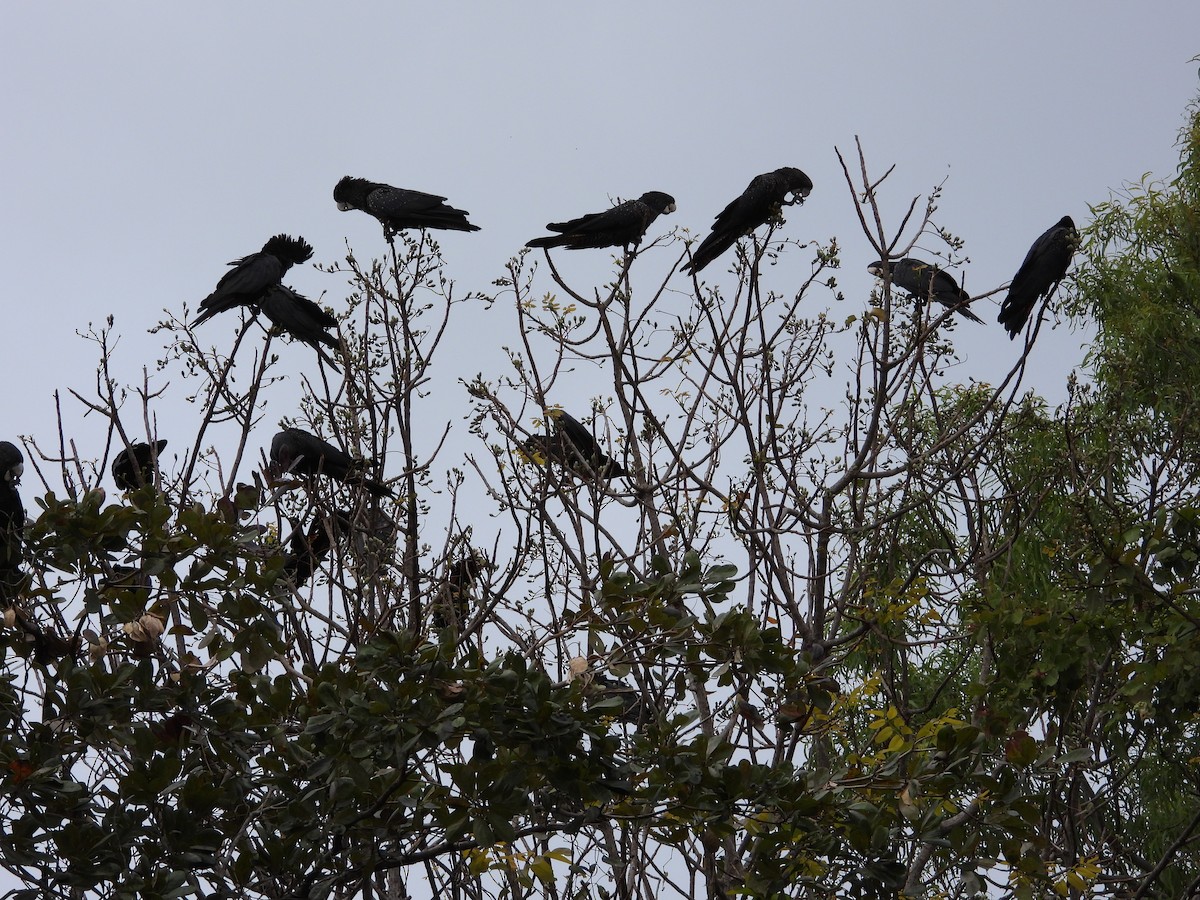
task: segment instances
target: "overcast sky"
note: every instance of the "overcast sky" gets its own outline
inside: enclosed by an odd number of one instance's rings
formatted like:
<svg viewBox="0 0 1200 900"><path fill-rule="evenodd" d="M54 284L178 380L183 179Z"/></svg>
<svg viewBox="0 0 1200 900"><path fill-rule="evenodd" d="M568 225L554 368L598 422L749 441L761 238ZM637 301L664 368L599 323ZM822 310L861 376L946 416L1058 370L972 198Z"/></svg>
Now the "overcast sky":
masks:
<svg viewBox="0 0 1200 900"><path fill-rule="evenodd" d="M787 164L805 169L817 185L806 206L789 214L787 236L842 242L847 313L868 302L870 249L859 231L835 155L861 138L875 173L897 165L883 197L896 218L912 198L946 181L937 221L966 240L965 284L973 294L996 288L1012 276L1033 239L1065 213L1086 224L1089 207L1129 180L1175 171L1175 136L1199 87L1200 3L811 4L609 3L601 4L191 4L15 4L8 7L0 47L6 92L2 141L4 322L2 437L53 434L53 389L92 385L96 354L73 333L114 313L122 340L115 366L127 378L161 355L162 337L145 333L166 308L196 307L234 258L252 252L275 232L301 234L316 246L315 262L339 259L347 237L362 257L382 248L378 226L364 215L338 213L330 189L344 173L443 194L483 228L478 234L447 234L441 243L461 290L488 290L508 258L545 225L654 188L675 195L679 211L655 225L705 232L714 214L756 174ZM974 363L1002 369L1014 353L986 300L979 311L987 326L959 326L956 338ZM1038 350L1060 368L1034 368L1032 386L1060 396L1063 359L1079 358L1082 336L1061 328ZM460 322L465 376L489 358L470 349L497 344L496 320L481 316ZM289 283L335 307L346 293L342 281L306 267L292 272ZM237 324L219 319L205 327L214 344L231 337ZM289 348L299 362L310 362L306 348Z"/></svg>

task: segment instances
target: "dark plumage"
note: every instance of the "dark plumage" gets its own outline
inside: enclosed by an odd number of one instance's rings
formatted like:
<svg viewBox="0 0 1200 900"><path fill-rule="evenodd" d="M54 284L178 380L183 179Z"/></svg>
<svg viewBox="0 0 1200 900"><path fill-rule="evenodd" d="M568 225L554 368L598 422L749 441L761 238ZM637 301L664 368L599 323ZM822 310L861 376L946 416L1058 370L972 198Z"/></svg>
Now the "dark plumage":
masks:
<svg viewBox="0 0 1200 900"><path fill-rule="evenodd" d="M481 574L492 569L493 565L485 555L476 551L462 557L450 566L445 579L438 591L433 604L433 623L436 628L445 628L452 625L456 628L461 628L469 616L471 593L473 586Z"/></svg>
<svg viewBox="0 0 1200 900"><path fill-rule="evenodd" d="M598 476L603 479L610 479L614 477L628 477L629 473L620 463L608 457L588 429L562 409L547 410L547 416L554 423L551 435L532 435L523 443L523 453L537 463L540 456L584 477Z"/></svg>
<svg viewBox="0 0 1200 900"><path fill-rule="evenodd" d="M730 203L716 216L711 232L696 249L690 261L682 269L698 272L729 249L739 239L780 213L783 206L803 202L813 188L813 183L805 173L795 167L785 167L756 176L741 195ZM790 202L785 199L790 194L793 198Z"/></svg>
<svg viewBox="0 0 1200 900"><path fill-rule="evenodd" d="M302 263L311 258L314 249L303 239L281 234L270 238L260 251L230 263L234 268L220 279L214 291L200 303L200 314L192 325L198 325L215 315L242 305L255 307L269 289L280 284L283 277L292 265Z"/></svg>
<svg viewBox="0 0 1200 900"><path fill-rule="evenodd" d="M337 326L337 319L318 304L283 285L276 285L267 290L259 304L262 314L275 325L296 339L312 347L325 362L336 372L341 372L334 359L322 349L321 344L336 350L341 350L341 343L326 331Z"/></svg>
<svg viewBox="0 0 1200 900"><path fill-rule="evenodd" d="M650 706L650 699L634 687L602 674L595 674L586 692L589 710L609 716L617 721L629 724L635 724L640 720L644 705Z"/></svg>
<svg viewBox="0 0 1200 900"><path fill-rule="evenodd" d="M1018 271L1011 281L1008 294L1001 307L997 320L1005 326L1011 340L1022 330L1038 300L1049 295L1065 275L1079 243L1079 235L1070 216L1065 216L1033 243Z"/></svg>
<svg viewBox="0 0 1200 900"><path fill-rule="evenodd" d="M23 473L23 454L14 444L8 441L0 441L0 484L18 484Z"/></svg>
<svg viewBox="0 0 1200 900"><path fill-rule="evenodd" d="M118 487L125 491L131 491L154 483L158 475L157 459L167 445L167 440L161 438L152 445L144 442L133 444L119 452L114 459L111 469L113 480Z"/></svg>
<svg viewBox="0 0 1200 900"><path fill-rule="evenodd" d="M963 304L970 302L970 296L951 275L933 264L907 257L890 263L891 281L894 286L923 301L933 300L976 322L983 322ZM878 260L868 266L868 272L880 278L886 278L890 264Z"/></svg>
<svg viewBox="0 0 1200 900"><path fill-rule="evenodd" d="M388 237L395 231L414 228L423 229L429 228L472 232L480 229L467 220L467 212L446 205L447 198L418 191L397 188L359 178L344 176L335 187L332 194L340 211L356 209L370 214L381 222Z"/></svg>
<svg viewBox="0 0 1200 900"><path fill-rule="evenodd" d="M350 518L336 510L333 515L327 517L319 515L315 516L306 531L297 525L290 538L290 551L284 559L283 572L297 587L303 586L312 577L320 563L328 554L332 547L351 527Z"/></svg>
<svg viewBox="0 0 1200 900"><path fill-rule="evenodd" d="M557 434L566 437L577 458L581 458L591 469L606 478L628 476L628 472L617 462L607 457L590 431L577 420L562 410L555 409L548 412L554 423Z"/></svg>
<svg viewBox="0 0 1200 900"><path fill-rule="evenodd" d="M69 639L63 637L53 630L44 628L39 624L17 604L12 603L9 607L13 615L14 631L20 636L9 643L17 655L27 659L31 657L39 665L46 666L52 661L77 654L81 648L80 638L74 635ZM10 591L18 582L11 581L3 587ZM11 600L11 595L5 594L3 598Z"/></svg>
<svg viewBox="0 0 1200 900"><path fill-rule="evenodd" d="M270 452L271 461L283 471L304 475L322 475L344 483L361 485L375 495L393 496L392 490L385 485L364 476L363 472L373 464L371 460L357 459L322 439L301 429L290 427L276 434L272 441Z"/></svg>
<svg viewBox="0 0 1200 900"><path fill-rule="evenodd" d="M0 441L0 601L10 601L10 588L14 585L21 557L22 534L25 523L25 512L17 486L23 473L23 455L15 445L8 441Z"/></svg>
<svg viewBox="0 0 1200 900"><path fill-rule="evenodd" d="M647 229L660 214L671 214L676 208L674 198L665 193L651 190L635 200L626 201L603 212L585 215L567 222L547 224L547 229L560 234L530 240L525 246L535 248L547 248L563 246L570 249L601 248L639 244Z"/></svg>

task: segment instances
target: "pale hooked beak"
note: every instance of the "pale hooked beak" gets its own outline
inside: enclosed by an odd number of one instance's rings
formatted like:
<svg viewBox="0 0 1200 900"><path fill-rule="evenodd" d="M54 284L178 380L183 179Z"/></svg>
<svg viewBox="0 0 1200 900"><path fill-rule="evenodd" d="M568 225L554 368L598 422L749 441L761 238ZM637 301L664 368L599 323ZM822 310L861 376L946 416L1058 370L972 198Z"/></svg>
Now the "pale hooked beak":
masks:
<svg viewBox="0 0 1200 900"><path fill-rule="evenodd" d="M672 203L666 207L664 211L665 214L670 214L676 211L677 207L675 203Z"/></svg>
<svg viewBox="0 0 1200 900"><path fill-rule="evenodd" d="M351 204L344 202L338 202L337 207L339 211L349 211L355 208Z"/></svg>

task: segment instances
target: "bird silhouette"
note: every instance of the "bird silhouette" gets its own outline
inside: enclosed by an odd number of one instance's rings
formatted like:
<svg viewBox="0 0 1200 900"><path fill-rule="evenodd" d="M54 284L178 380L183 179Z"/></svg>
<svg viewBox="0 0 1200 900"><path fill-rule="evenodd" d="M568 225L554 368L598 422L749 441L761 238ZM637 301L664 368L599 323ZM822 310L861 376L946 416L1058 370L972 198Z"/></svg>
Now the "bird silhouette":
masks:
<svg viewBox="0 0 1200 900"><path fill-rule="evenodd" d="M216 314L241 306L256 308L266 292L279 284L292 265L302 263L311 258L314 249L302 238L293 238L283 233L269 239L260 251L229 263L233 268L219 280L215 289L200 304L200 314L192 325L198 326Z"/></svg>
<svg viewBox="0 0 1200 900"><path fill-rule="evenodd" d="M638 245L650 225L661 214L670 214L676 210L675 198L662 192L650 191L635 200L626 201L603 212L585 215L565 222L548 224L546 228L559 234L532 239L525 246L533 248L565 247L572 250L621 246Z"/></svg>
<svg viewBox="0 0 1200 900"><path fill-rule="evenodd" d="M480 229L467 220L467 212L446 205L447 198L414 190L398 188L360 178L344 176L335 187L333 194L339 210L346 211L354 209L365 212L379 220L389 238L394 232L407 229L440 229L472 232Z"/></svg>
<svg viewBox="0 0 1200 900"><path fill-rule="evenodd" d="M1079 243L1079 236L1071 216L1064 216L1033 243L1018 271L1011 281L1008 293L1001 307L998 319L1005 327L1011 340L1022 330L1038 300L1049 295L1065 275Z"/></svg>
<svg viewBox="0 0 1200 900"><path fill-rule="evenodd" d="M784 167L753 178L742 194L727 205L716 217L710 233L695 250L690 261L684 264L683 269L698 272L724 253L741 238L780 213L783 206L803 202L813 188L812 180L802 171L793 167ZM786 199L790 194L793 198L789 203Z"/></svg>

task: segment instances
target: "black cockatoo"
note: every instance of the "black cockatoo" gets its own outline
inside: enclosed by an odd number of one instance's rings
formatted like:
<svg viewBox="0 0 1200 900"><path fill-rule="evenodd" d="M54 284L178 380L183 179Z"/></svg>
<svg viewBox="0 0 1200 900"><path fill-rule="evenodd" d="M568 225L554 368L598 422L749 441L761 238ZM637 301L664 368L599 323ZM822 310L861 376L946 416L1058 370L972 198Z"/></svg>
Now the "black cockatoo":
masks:
<svg viewBox="0 0 1200 900"><path fill-rule="evenodd" d="M760 226L779 213L784 205L802 203L814 187L811 179L802 171L793 167L785 167L754 177L743 193L727 205L716 217L711 231L694 252L690 261L684 264L683 269L698 272L729 249L739 239ZM794 199L786 201L789 194Z"/></svg>
<svg viewBox="0 0 1200 900"><path fill-rule="evenodd" d="M355 209L368 213L382 223L386 235L405 229L440 229L472 232L480 229L467 220L467 212L446 205L447 198L414 190L403 189L345 175L335 187L332 193L340 211Z"/></svg>
<svg viewBox="0 0 1200 900"><path fill-rule="evenodd" d="M598 477L606 480L616 477L629 477L629 472L618 462L608 457L588 429L563 410L555 408L547 411L547 417L553 424L550 435L532 435L522 444L522 452L534 462L540 462L539 456L583 477Z"/></svg>
<svg viewBox="0 0 1200 900"><path fill-rule="evenodd" d="M665 193L651 190L635 200L626 201L603 212L585 215L565 222L548 224L546 228L559 234L532 239L525 246L534 248L564 247L572 249L601 248L639 244L647 229L660 214L671 214L676 208L674 198Z"/></svg>
<svg viewBox="0 0 1200 900"><path fill-rule="evenodd" d="M155 482L158 471L157 459L168 444L167 440L159 439L153 445L143 442L135 443L120 451L114 459L111 470L115 484L124 491L131 491Z"/></svg>
<svg viewBox="0 0 1200 900"><path fill-rule="evenodd" d="M1070 216L1065 216L1034 242L1010 285L1007 297L1002 304L998 319L1005 327L1011 340L1021 332L1038 300L1049 295L1065 275L1079 243L1079 235Z"/></svg>
<svg viewBox="0 0 1200 900"><path fill-rule="evenodd" d="M200 314L192 325L199 325L218 313L243 305L256 308L268 290L280 284L283 277L292 265L302 263L311 258L314 249L302 238L294 238L280 233L269 239L260 251L230 263L234 268L223 276L212 293L200 303Z"/></svg>
<svg viewBox="0 0 1200 900"><path fill-rule="evenodd" d="M934 264L908 257L890 262L876 261L868 266L868 271L877 277L884 278L890 268L892 285L912 296L924 301L932 300L955 310L959 314L975 322L983 322L964 305L970 301L970 296L951 275Z"/></svg>
<svg viewBox="0 0 1200 900"><path fill-rule="evenodd" d="M270 460L284 472L305 475L322 475L344 483L361 485L375 495L393 496L393 491L385 485L365 476L363 472L373 465L372 461L353 457L344 451L316 436L299 428L289 427L276 434L271 443Z"/></svg>
<svg viewBox="0 0 1200 900"><path fill-rule="evenodd" d="M17 486L23 473L24 465L22 452L10 441L0 441L0 602L11 601L9 589L20 576L18 571L21 558L22 536L25 523L25 511Z"/></svg>
<svg viewBox="0 0 1200 900"><path fill-rule="evenodd" d="M262 314L276 326L294 338L314 348L320 357L335 371L340 372L339 367L330 355L322 349L321 344L335 350L341 350L341 343L327 331L337 326L337 319L318 304L283 285L277 285L267 290L259 304Z"/></svg>

